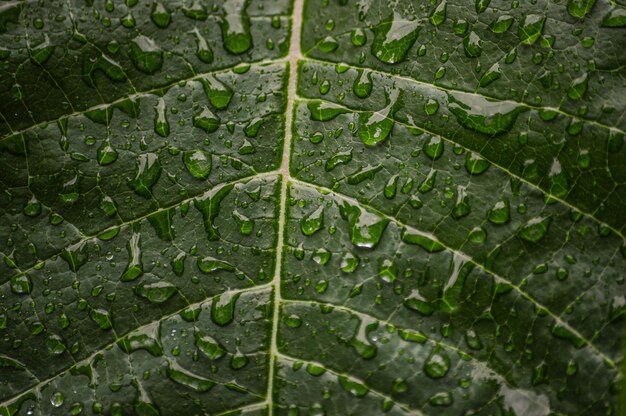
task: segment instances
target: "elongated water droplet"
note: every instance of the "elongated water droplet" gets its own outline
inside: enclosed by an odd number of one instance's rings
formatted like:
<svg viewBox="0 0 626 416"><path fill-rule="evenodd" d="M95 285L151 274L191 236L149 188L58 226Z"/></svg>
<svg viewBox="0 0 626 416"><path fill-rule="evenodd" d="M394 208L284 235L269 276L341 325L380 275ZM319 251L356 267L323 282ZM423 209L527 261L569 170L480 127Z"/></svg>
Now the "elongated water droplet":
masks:
<svg viewBox="0 0 626 416"><path fill-rule="evenodd" d="M375 36L371 49L371 54L384 63L393 64L404 60L408 51L413 45L417 38L419 30L419 20L410 21L395 12L394 15L374 28Z"/></svg>
<svg viewBox="0 0 626 416"><path fill-rule="evenodd" d="M404 299L403 304L408 309L415 311L424 316L430 316L433 312L433 307L432 303L422 296L416 288Z"/></svg>
<svg viewBox="0 0 626 416"><path fill-rule="evenodd" d="M480 14L484 12L489 7L491 0L476 0L475 3L475 8L477 13Z"/></svg>
<svg viewBox="0 0 626 416"><path fill-rule="evenodd" d="M444 250L445 246L438 242L434 236L432 237L425 233L418 233L407 228L402 229L401 240L409 244L417 245L421 247L430 253L437 252Z"/></svg>
<svg viewBox="0 0 626 416"><path fill-rule="evenodd" d="M140 246L141 236L139 233L133 233L127 244L127 248L129 257L129 261L127 267L125 271L121 276L120 280L125 281L131 281L136 279L143 274L143 265L141 259L141 250Z"/></svg>
<svg viewBox="0 0 626 416"><path fill-rule="evenodd" d="M574 17L581 18L587 15L591 10L595 4L597 0L568 0L567 9L570 15Z"/></svg>
<svg viewBox="0 0 626 416"><path fill-rule="evenodd" d="M463 40L463 44L466 55L471 58L475 58L480 56L482 52L482 42L478 35L472 30Z"/></svg>
<svg viewBox="0 0 626 416"><path fill-rule="evenodd" d="M346 180L348 184L352 185L356 185L364 181L369 179L373 179L378 172L383 169L383 165L378 165L374 166L370 165L365 166L360 168L355 172L348 176Z"/></svg>
<svg viewBox="0 0 626 416"><path fill-rule="evenodd" d="M317 121L326 121L331 120L338 116L338 115L348 113L349 110L333 103L326 102L319 100L312 100L307 103L307 106L310 112L310 119Z"/></svg>
<svg viewBox="0 0 626 416"><path fill-rule="evenodd" d="M536 42L542 34L543 27L546 19L543 15L528 14L530 15L526 15L523 21L520 25L518 29L518 35L522 44L530 45Z"/></svg>
<svg viewBox="0 0 626 416"><path fill-rule="evenodd" d="M169 122L167 119L165 102L163 98L160 98L157 104L154 109L155 110L154 129L156 133L162 137L166 137L169 135L170 127Z"/></svg>
<svg viewBox="0 0 626 416"><path fill-rule="evenodd" d="M194 335L195 335L195 343L196 347L206 355L209 359L213 360L217 360L221 358L226 354L226 350L222 344L209 335L204 334L200 331L196 331Z"/></svg>
<svg viewBox="0 0 626 416"><path fill-rule="evenodd" d="M349 163L352 159L352 149L345 151L336 153L327 160L325 164L325 169L327 172L331 171L339 165L345 164Z"/></svg>
<svg viewBox="0 0 626 416"><path fill-rule="evenodd" d="M353 90L356 95L361 98L366 98L370 96L372 90L373 84L372 78L371 71L366 69L366 70L360 69L353 85Z"/></svg>
<svg viewBox="0 0 626 416"><path fill-rule="evenodd" d="M444 22L446 18L447 12L447 0L442 0L432 12L429 17L429 20L433 26L438 26Z"/></svg>
<svg viewBox="0 0 626 416"><path fill-rule="evenodd" d="M489 27L492 32L497 33L503 33L508 31L514 21L514 17L510 15L505 14L498 16L498 18L491 23Z"/></svg>
<svg viewBox="0 0 626 416"><path fill-rule="evenodd" d="M208 235L208 239L211 241L216 241L220 239L220 233L213 223L220 211L220 203L230 192L233 188L233 185L227 185L221 188L207 192L205 195L194 200L194 205L203 216L205 229Z"/></svg>
<svg viewBox="0 0 626 416"><path fill-rule="evenodd" d="M214 58L212 49L211 49L206 40L201 34L197 28L193 28L195 29L191 32L196 35L196 44L197 46L196 55L200 61L208 64L212 63Z"/></svg>
<svg viewBox="0 0 626 416"><path fill-rule="evenodd" d="M392 176L386 184L384 188L384 194L387 199L392 199L396 196L398 179L399 179L399 175L395 174L397 175Z"/></svg>
<svg viewBox="0 0 626 416"><path fill-rule="evenodd" d="M394 89L387 93L387 104L385 108L375 112L366 112L360 113L358 134L363 143L370 146L374 146L385 141L391 132L394 125L393 114L393 108L398 98L399 90Z"/></svg>
<svg viewBox="0 0 626 416"><path fill-rule="evenodd" d="M213 381L191 373L174 363L170 361L167 372L168 377L173 381L181 385L200 393L204 393L210 390L216 383Z"/></svg>
<svg viewBox="0 0 626 416"><path fill-rule="evenodd" d="M448 109L455 115L458 122L463 126L472 130L488 135L494 136L509 131L513 126L520 112L526 111L526 108L521 106L514 102L492 101L479 96L463 93L450 93L448 96L450 103Z"/></svg>
<svg viewBox="0 0 626 416"><path fill-rule="evenodd" d="M247 13L247 8L248 2L245 0L228 0L224 2L223 7L225 14L221 23L222 37L225 49L230 52L236 54L240 54L246 52L251 48L253 43L250 31L250 19Z"/></svg>
<svg viewBox="0 0 626 416"><path fill-rule="evenodd" d="M487 217L489 221L495 224L504 224L508 222L510 218L510 207L508 199L504 198L496 202L492 208L490 209Z"/></svg>
<svg viewBox="0 0 626 416"><path fill-rule="evenodd" d="M344 390L350 393L354 396L360 398L365 396L369 391L367 387L360 383L351 380L345 376L338 376L339 383Z"/></svg>
<svg viewBox="0 0 626 416"><path fill-rule="evenodd" d="M197 265L200 270L205 273L212 273L221 270L232 272L236 270L235 266L225 261L220 260L209 256L201 258L197 259Z"/></svg>
<svg viewBox="0 0 626 416"><path fill-rule="evenodd" d="M146 198L152 197L151 189L155 185L159 178L162 170L160 161L158 155L154 153L140 154L137 160L137 167L135 179L129 181L128 184L137 194Z"/></svg>

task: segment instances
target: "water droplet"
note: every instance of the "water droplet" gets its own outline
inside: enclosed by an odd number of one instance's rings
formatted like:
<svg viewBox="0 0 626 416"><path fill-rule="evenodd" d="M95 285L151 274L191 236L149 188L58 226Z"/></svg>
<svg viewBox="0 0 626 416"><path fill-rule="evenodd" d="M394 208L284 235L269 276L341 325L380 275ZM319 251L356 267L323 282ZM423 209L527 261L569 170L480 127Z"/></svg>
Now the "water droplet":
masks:
<svg viewBox="0 0 626 416"><path fill-rule="evenodd" d="M291 315L285 317L285 323L288 327L293 328L298 328L302 325L302 321L301 317L295 314L291 314Z"/></svg>
<svg viewBox="0 0 626 416"><path fill-rule="evenodd" d="M338 48L339 44L337 40L333 37L331 36L327 36L318 43L318 47L321 51L325 53L329 53L332 52Z"/></svg>
<svg viewBox="0 0 626 416"><path fill-rule="evenodd" d="M223 326L228 325L234 318L235 306L240 294L234 294L226 292L214 298L211 309L211 318L216 325Z"/></svg>
<svg viewBox="0 0 626 416"><path fill-rule="evenodd" d="M203 130L208 133L214 132L219 128L221 121L217 116L213 114L207 106L204 106L202 112L198 115L193 117L193 125Z"/></svg>
<svg viewBox="0 0 626 416"><path fill-rule="evenodd" d="M458 122L463 126L472 130L488 135L495 136L502 133L507 132L512 128L520 112L526 111L526 108L521 106L514 102L492 101L482 97L465 93L450 93L448 96L450 104L449 109L456 117Z"/></svg>
<svg viewBox="0 0 626 416"><path fill-rule="evenodd" d="M153 2L151 10L151 18L154 23L160 28L167 28L171 21L171 14L161 2Z"/></svg>
<svg viewBox="0 0 626 416"><path fill-rule="evenodd" d="M432 12L429 17L429 19L432 25L437 26L441 25L446 19L447 11L447 0L442 0Z"/></svg>
<svg viewBox="0 0 626 416"><path fill-rule="evenodd" d="M367 165L360 168L355 172L350 175L346 178L347 183L351 185L356 185L364 181L369 179L373 179L379 171L383 169L383 165L371 166L373 165Z"/></svg>
<svg viewBox="0 0 626 416"><path fill-rule="evenodd" d="M216 383L215 382L197 375L190 373L171 361L167 362L169 364L167 372L168 377L173 381L200 393L208 392Z"/></svg>
<svg viewBox="0 0 626 416"><path fill-rule="evenodd" d="M626 27L626 9L622 7L616 7L605 15L602 21L601 26L602 27L619 28Z"/></svg>
<svg viewBox="0 0 626 416"><path fill-rule="evenodd" d="M438 101L434 99L430 98L425 102L424 106L424 110L426 114L430 116L436 114L440 106Z"/></svg>
<svg viewBox="0 0 626 416"><path fill-rule="evenodd" d="M443 154L444 148L444 144L440 137L431 135L426 135L426 140L423 145L423 151L430 159L435 160L439 158Z"/></svg>
<svg viewBox="0 0 626 416"><path fill-rule="evenodd" d="M401 240L409 244L417 245L421 247L430 253L437 252L444 250L446 246L444 246L436 240L434 236L430 237L425 233L420 233L404 228L402 231Z"/></svg>
<svg viewBox="0 0 626 416"><path fill-rule="evenodd" d="M213 224L213 222L219 213L221 201L228 195L233 188L233 185L227 185L215 190L208 191L204 196L195 199L194 204L195 208L202 213L204 221L204 225L210 241L216 241L220 239L220 235L218 229Z"/></svg>
<svg viewBox="0 0 626 416"><path fill-rule="evenodd" d="M371 70L365 69L366 70L360 69L353 85L353 90L356 95L361 98L366 98L370 96L373 87L372 74Z"/></svg>
<svg viewBox="0 0 626 416"><path fill-rule="evenodd" d="M394 64L404 60L408 51L413 45L417 38L419 30L419 20L410 21L396 13L394 15L374 28L375 36L371 49L371 54L382 62L389 64Z"/></svg>
<svg viewBox="0 0 626 416"><path fill-rule="evenodd" d="M466 158L465 165L466 169L470 174L475 175L479 175L485 172L489 168L490 164L487 160L484 159L479 155L473 152L468 152Z"/></svg>
<svg viewBox="0 0 626 416"><path fill-rule="evenodd" d="M357 206L353 206L345 202L340 207L340 213L343 219L347 221L349 226L348 231L352 242L355 246L363 248L374 248L380 240L386 227L389 223L389 219L385 218L361 208Z"/></svg>
<svg viewBox="0 0 626 416"><path fill-rule="evenodd" d="M504 224L508 222L510 218L510 207L508 199L504 198L496 202L492 208L490 209L487 217L489 221L495 224Z"/></svg>
<svg viewBox="0 0 626 416"><path fill-rule="evenodd" d="M530 15L526 15L523 21L520 25L518 29L518 35L522 44L529 45L533 44L542 34L543 27L546 19L544 16L532 14L528 14Z"/></svg>
<svg viewBox="0 0 626 416"><path fill-rule="evenodd" d="M77 272L88 260L88 256L87 245L85 241L83 241L72 245L63 250L60 257L67 262L72 272Z"/></svg>
<svg viewBox="0 0 626 416"><path fill-rule="evenodd" d="M392 116L393 109L399 94L399 90L394 89L387 94L387 104L385 108L375 112L366 112L360 113L358 134L363 143L370 146L374 146L385 141L391 132L394 125Z"/></svg>
<svg viewBox="0 0 626 416"><path fill-rule="evenodd" d="M195 335L195 343L196 347L206 355L209 359L213 360L217 360L221 358L226 355L226 351L222 344L209 335L203 334L201 331L197 330L194 335Z"/></svg>
<svg viewBox="0 0 626 416"><path fill-rule="evenodd" d="M586 73L573 80L570 86L567 91L568 97L573 100L578 100L582 98L586 92L588 87L588 74Z"/></svg>
<svg viewBox="0 0 626 416"><path fill-rule="evenodd" d="M360 398L365 396L369 391L367 387L357 382L351 380L345 376L338 376L339 382L343 389L355 396Z"/></svg>
<svg viewBox="0 0 626 416"><path fill-rule="evenodd" d="M28 275L23 274L21 275L16 275L11 278L11 291L16 294L27 294L31 293L32 289L32 281Z"/></svg>
<svg viewBox="0 0 626 416"><path fill-rule="evenodd" d="M111 329L113 325L112 324L112 319L109 312L103 309L92 309L90 312L90 318L103 330Z"/></svg>
<svg viewBox="0 0 626 416"><path fill-rule="evenodd" d="M151 325L136 331L135 331L119 340L117 343L118 347L123 351L128 354L138 350L144 350L155 357L163 356L163 351L162 347L158 341L159 334L158 333L158 325Z"/></svg>
<svg viewBox="0 0 626 416"><path fill-rule="evenodd" d="M225 49L234 54L241 54L249 50L253 46L252 36L250 32L250 19L246 11L248 2L244 0L228 0L223 3L223 7L225 14L221 23L222 37Z"/></svg>
<svg viewBox="0 0 626 416"><path fill-rule="evenodd" d="M197 263L198 268L204 273L212 273L221 270L232 272L236 270L235 266L225 261L219 260L209 256L201 258L198 258Z"/></svg>
<svg viewBox="0 0 626 416"><path fill-rule="evenodd" d="M230 88L220 81L213 75L209 74L200 79L207 97L212 105L218 110L222 110L227 108L234 94L231 88Z"/></svg>
<svg viewBox="0 0 626 416"><path fill-rule="evenodd" d="M479 87L485 87L501 77L500 64L496 62L496 63L489 68L481 78L479 82Z"/></svg>
<svg viewBox="0 0 626 416"><path fill-rule="evenodd" d="M248 123L244 129L244 133L247 137L251 138L256 137L260 128L263 124L265 120L261 117L255 117Z"/></svg>
<svg viewBox="0 0 626 416"><path fill-rule="evenodd" d="M508 31L514 21L514 17L510 15L504 14L505 15L500 15L497 19L492 22L489 27L492 32L497 33L503 33Z"/></svg>
<svg viewBox="0 0 626 416"><path fill-rule="evenodd" d="M152 303L159 304L164 303L177 293L178 289L170 283L163 281L159 281L152 283L142 283L134 289L135 294L146 299Z"/></svg>
<svg viewBox="0 0 626 416"><path fill-rule="evenodd" d="M355 28L351 33L351 41L353 45L358 46L362 46L366 43L367 39L365 32L361 29L359 28Z"/></svg>
<svg viewBox="0 0 626 416"><path fill-rule="evenodd" d="M328 121L333 119L339 115L344 114L349 112L349 110L333 103L326 102L319 100L312 100L307 103L307 106L310 112L310 118L315 121Z"/></svg>
<svg viewBox="0 0 626 416"><path fill-rule="evenodd" d="M118 157L118 153L111 145L108 139L102 142L102 144L99 148L97 152L97 160L100 165L104 166L112 163L116 161Z"/></svg>
<svg viewBox="0 0 626 416"><path fill-rule="evenodd" d="M551 331L554 336L558 338L565 339L571 342L575 348L579 349L586 345L587 341L583 339L579 336L566 327L560 324L554 324Z"/></svg>
<svg viewBox="0 0 626 416"><path fill-rule="evenodd" d="M345 151L336 153L327 160L325 164L325 170L328 172L332 170L339 165L349 163L352 159L352 149Z"/></svg>
<svg viewBox="0 0 626 416"><path fill-rule="evenodd" d="M348 251L342 258L340 263L340 267L343 272L350 273L354 272L357 268L360 262L359 258L352 253Z"/></svg>
<svg viewBox="0 0 626 416"><path fill-rule="evenodd" d="M550 216L541 216L533 218L519 228L516 234L521 239L531 242L536 242L543 238L548 231L551 220Z"/></svg>
<svg viewBox="0 0 626 416"><path fill-rule="evenodd" d="M476 0L475 5L476 12L479 14L483 13L489 6L491 0Z"/></svg>
<svg viewBox="0 0 626 416"><path fill-rule="evenodd" d="M143 266L141 260L141 254L140 241L141 235L138 233L133 233L127 244L127 248L129 257L129 261L127 267L125 271L121 276L120 280L125 281L131 281L136 279L143 274Z"/></svg>
<svg viewBox="0 0 626 416"><path fill-rule="evenodd" d="M27 216L32 217L37 217L41 212L41 204L34 195L33 195L29 201L25 206L23 209L23 213Z"/></svg>
<svg viewBox="0 0 626 416"><path fill-rule="evenodd" d="M300 224L301 230L303 234L308 236L313 234L323 228L324 224L324 206L319 206L318 208L307 215L300 220Z"/></svg>
<svg viewBox="0 0 626 416"><path fill-rule="evenodd" d="M37 45L33 48L29 49L30 57L32 61L39 65L43 65L51 56L55 49L55 45L51 45L48 37L46 33L43 42ZM0 20L2 17L0 15Z"/></svg>
<svg viewBox="0 0 626 416"><path fill-rule="evenodd" d="M242 235L250 235L254 227L254 220L253 220L241 213L234 209L233 213L233 217L236 221L239 227L239 230Z"/></svg>
<svg viewBox="0 0 626 416"><path fill-rule="evenodd" d="M570 15L574 17L581 18L585 16L593 7L597 0L568 0L567 9Z"/></svg>
<svg viewBox="0 0 626 416"><path fill-rule="evenodd" d="M55 355L59 355L66 351L67 349L66 345L64 344L62 339L59 335L52 334L47 337L46 341L46 345L50 354Z"/></svg>
<svg viewBox="0 0 626 416"><path fill-rule="evenodd" d="M393 283L397 278L398 272L398 268L396 263L391 259L384 259L379 262L379 267L378 274L382 279L384 281L388 283Z"/></svg>
<svg viewBox="0 0 626 416"><path fill-rule="evenodd" d="M482 52L482 42L478 35L472 30L463 40L463 44L466 55L471 58L475 58L480 56Z"/></svg>
<svg viewBox="0 0 626 416"><path fill-rule="evenodd" d="M458 186L457 191L457 199L453 208L451 212L451 216L456 220L457 220L466 216L472 211L469 204L469 197L466 192L466 187L462 186Z"/></svg>
<svg viewBox="0 0 626 416"><path fill-rule="evenodd" d="M154 40L143 35L140 35L133 39L131 43L130 57L136 68L145 73L152 74L161 69L163 62L163 53L161 49Z"/></svg>
<svg viewBox="0 0 626 416"><path fill-rule="evenodd" d="M433 307L432 303L422 296L416 288L411 293L411 294L407 296L403 302L404 306L409 309L417 312L424 316L430 316L433 312Z"/></svg>
<svg viewBox="0 0 626 416"><path fill-rule="evenodd" d="M212 49L211 49L206 40L201 34L197 28L193 28L195 29L191 32L196 35L196 47L197 45L196 55L200 61L204 62L204 63L208 64L212 63L214 58Z"/></svg>
<svg viewBox="0 0 626 416"><path fill-rule="evenodd" d="M398 179L399 179L399 175L393 175L389 180L384 187L384 194L387 199L392 199L396 196Z"/></svg>
<svg viewBox="0 0 626 416"><path fill-rule="evenodd" d="M158 155L154 153L140 154L137 160L137 167L135 179L129 181L128 184L137 194L146 198L150 198L152 194L151 190L158 180L162 170L160 161Z"/></svg>
<svg viewBox="0 0 626 416"><path fill-rule="evenodd" d="M55 392L51 397L50 401L53 407L57 408L63 405L65 398L62 392Z"/></svg>
<svg viewBox="0 0 626 416"><path fill-rule="evenodd" d="M185 166L190 173L195 177L199 179L206 179L209 175L211 171L212 167L212 161L211 154L203 150L190 150L183 153L183 161Z"/></svg>
<svg viewBox="0 0 626 416"><path fill-rule="evenodd" d="M424 365L424 372L430 377L434 379L438 379L444 377L448 372L450 368L450 360L446 353L439 347L435 347L426 361Z"/></svg>
<svg viewBox="0 0 626 416"><path fill-rule="evenodd" d="M169 135L170 127L169 122L167 119L165 102L163 98L160 98L157 104L154 109L155 110L154 129L157 134L162 137L166 137Z"/></svg>

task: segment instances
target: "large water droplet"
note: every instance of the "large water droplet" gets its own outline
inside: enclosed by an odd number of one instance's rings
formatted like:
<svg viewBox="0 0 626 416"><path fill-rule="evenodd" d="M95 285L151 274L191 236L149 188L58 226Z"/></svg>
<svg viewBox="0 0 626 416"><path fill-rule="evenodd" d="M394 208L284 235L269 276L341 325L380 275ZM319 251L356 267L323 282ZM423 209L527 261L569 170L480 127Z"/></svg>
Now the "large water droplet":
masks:
<svg viewBox="0 0 626 416"><path fill-rule="evenodd" d="M197 46L196 55L200 61L208 64L212 63L214 58L212 50L205 39L197 28L193 28L195 29L191 32L196 35L196 44Z"/></svg>
<svg viewBox="0 0 626 416"><path fill-rule="evenodd" d="M448 372L450 368L450 360L446 353L438 347L435 347L426 361L424 365L424 372L430 377L434 379L438 379L444 377Z"/></svg>
<svg viewBox="0 0 626 416"><path fill-rule="evenodd" d="M368 211L357 206L353 206L345 202L340 207L341 216L347 221L349 226L348 230L352 243L358 247L367 248L374 248L380 240L386 227L389 223L389 219L382 217L377 214Z"/></svg>
<svg viewBox="0 0 626 416"><path fill-rule="evenodd" d="M319 100L312 100L307 103L307 106L310 112L310 119L317 121L326 121L331 120L341 114L349 113L349 110L333 103L326 102Z"/></svg>
<svg viewBox="0 0 626 416"><path fill-rule="evenodd" d="M535 217L530 220L519 228L516 234L519 238L531 242L536 242L543 238L548 231L551 220L550 216Z"/></svg>
<svg viewBox="0 0 626 416"><path fill-rule="evenodd" d="M498 101L491 101L483 97L466 93L451 93L448 95L449 101L449 110L455 115L458 122L463 126L472 130L488 135L494 136L509 131L513 126L519 113L527 109L514 102Z"/></svg>
<svg viewBox="0 0 626 416"><path fill-rule="evenodd" d="M396 13L394 15L374 28L375 36L371 49L371 54L384 63L393 64L404 60L408 51L413 45L417 38L419 30L419 20L410 21Z"/></svg>
<svg viewBox="0 0 626 416"><path fill-rule="evenodd" d="M215 324L222 326L226 326L234 319L235 307L237 301L239 297L238 293L235 294L226 292L214 298L211 308L211 318Z"/></svg>
<svg viewBox="0 0 626 416"><path fill-rule="evenodd" d="M246 10L248 3L246 0L228 0L224 2L223 7L225 14L221 23L222 36L225 49L230 52L236 54L240 54L246 52L251 48L253 43L250 31L250 20Z"/></svg>
<svg viewBox="0 0 626 416"><path fill-rule="evenodd" d="M131 281L136 279L143 274L143 265L141 259L141 252L140 243L141 235L138 233L133 233L127 244L127 248L129 257L129 261L127 267L125 271L121 276L120 280L125 281Z"/></svg>
<svg viewBox="0 0 626 416"><path fill-rule="evenodd" d="M308 236L313 234L323 228L324 222L324 206L322 205L307 215L300 220L300 224L301 230L303 234Z"/></svg>
<svg viewBox="0 0 626 416"><path fill-rule="evenodd" d="M143 35L140 35L132 40L130 54L131 59L135 66L141 71L148 74L152 74L161 69L163 62L163 53L161 49L154 40Z"/></svg>
<svg viewBox="0 0 626 416"><path fill-rule="evenodd" d="M170 24L171 18L171 14L161 2L153 2L151 10L151 19L158 27L162 28L166 28Z"/></svg>
<svg viewBox="0 0 626 416"><path fill-rule="evenodd" d="M183 161L185 166L190 173L195 177L199 179L206 179L209 175L211 171L212 167L212 161L211 154L203 150L190 150L183 153Z"/></svg>
<svg viewBox="0 0 626 416"><path fill-rule="evenodd" d="M367 69L360 69L353 85L353 90L356 95L361 98L366 98L370 96L372 90L373 84L371 71Z"/></svg>
<svg viewBox="0 0 626 416"><path fill-rule="evenodd" d="M160 98L157 104L154 109L155 111L154 125L154 129L157 134L162 137L166 137L169 135L170 127L169 122L166 115L166 107L164 99Z"/></svg>
<svg viewBox="0 0 626 416"><path fill-rule="evenodd" d="M206 355L209 359L213 360L217 360L221 358L226 354L226 350L221 343L220 343L212 337L210 335L204 334L201 331L197 330L194 335L195 335L195 343L196 347Z"/></svg>
<svg viewBox="0 0 626 416"><path fill-rule="evenodd" d="M447 0L442 0L432 12L429 17L429 21L430 21L432 25L437 26L441 25L445 21L447 13Z"/></svg>
<svg viewBox="0 0 626 416"><path fill-rule="evenodd" d="M137 160L137 167L135 179L129 181L128 184L137 194L146 198L150 198L152 195L151 190L158 180L162 170L160 161L158 155L154 153L140 154Z"/></svg>
<svg viewBox="0 0 626 416"><path fill-rule="evenodd" d="M528 14L530 15L526 15L523 21L520 25L518 29L518 35L522 44L530 45L534 43L541 36L544 24L546 19L545 16L532 14Z"/></svg>
<svg viewBox="0 0 626 416"><path fill-rule="evenodd" d="M221 110L227 108L233 96L233 92L231 88L227 86L213 75L210 74L200 79L205 92L210 102L216 109Z"/></svg>

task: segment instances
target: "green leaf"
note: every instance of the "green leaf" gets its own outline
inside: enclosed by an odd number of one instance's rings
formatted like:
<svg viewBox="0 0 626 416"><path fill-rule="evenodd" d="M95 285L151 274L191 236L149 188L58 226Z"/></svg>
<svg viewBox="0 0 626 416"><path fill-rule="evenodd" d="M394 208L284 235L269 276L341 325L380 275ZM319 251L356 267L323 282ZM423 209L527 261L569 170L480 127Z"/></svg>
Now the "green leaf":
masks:
<svg viewBox="0 0 626 416"><path fill-rule="evenodd" d="M0 414L215 415L570 415L619 414L624 411L624 346L626 342L626 194L625 7L591 0L516 2L442 0L430 3L341 0L111 1L72 1L47 4L10 0L0 4L0 322Z"/></svg>

